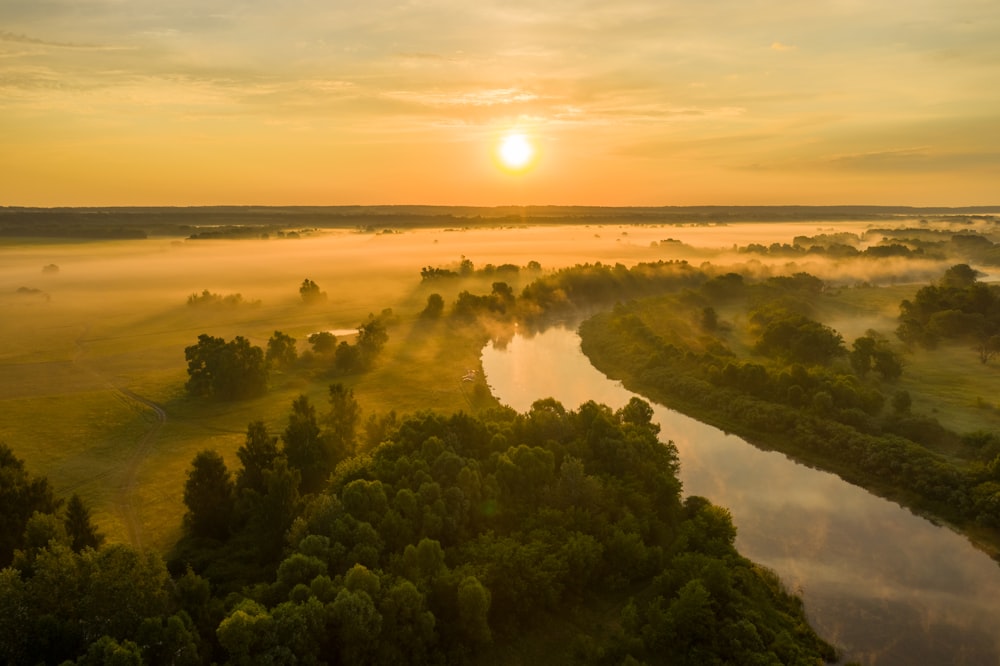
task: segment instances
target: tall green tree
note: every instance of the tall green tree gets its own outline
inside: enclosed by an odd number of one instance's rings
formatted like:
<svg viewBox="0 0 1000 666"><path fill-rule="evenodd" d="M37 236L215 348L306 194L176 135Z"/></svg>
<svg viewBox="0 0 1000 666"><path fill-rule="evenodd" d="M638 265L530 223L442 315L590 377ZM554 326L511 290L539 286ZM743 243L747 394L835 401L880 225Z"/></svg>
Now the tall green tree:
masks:
<svg viewBox="0 0 1000 666"><path fill-rule="evenodd" d="M336 383L329 386L329 397L330 411L326 417L327 428L326 435L330 443L336 462L353 454L355 450L355 441L357 428L361 412L360 406L355 398L353 390L340 383Z"/></svg>
<svg viewBox="0 0 1000 666"><path fill-rule="evenodd" d="M245 442L237 451L237 456L243 467L237 471L236 480L236 491L251 490L263 495L267 488L265 473L273 468L276 460L280 455L277 444L277 438L270 435L264 422L259 420L250 423L247 430Z"/></svg>
<svg viewBox="0 0 1000 666"><path fill-rule="evenodd" d="M184 502L187 507L184 523L191 536L219 539L228 538L234 507L234 485L222 456L214 450L203 450L196 455L184 487Z"/></svg>
<svg viewBox="0 0 1000 666"><path fill-rule="evenodd" d="M78 553L86 548L97 548L101 546L105 539L104 535L100 534L92 523L89 509L78 494L74 493L67 504L65 520L65 528L73 551Z"/></svg>
<svg viewBox="0 0 1000 666"><path fill-rule="evenodd" d="M328 445L321 432L314 407L305 395L300 395L293 403L288 423L283 435L284 452L290 467L298 471L301 476L300 490L304 493L314 493L320 490L331 472L333 462Z"/></svg>

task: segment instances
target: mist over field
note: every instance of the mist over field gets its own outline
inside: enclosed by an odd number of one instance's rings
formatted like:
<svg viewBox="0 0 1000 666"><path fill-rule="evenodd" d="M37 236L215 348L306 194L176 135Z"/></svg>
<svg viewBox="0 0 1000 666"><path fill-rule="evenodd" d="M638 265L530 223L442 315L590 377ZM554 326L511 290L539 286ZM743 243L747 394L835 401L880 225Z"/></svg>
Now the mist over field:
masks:
<svg viewBox="0 0 1000 666"><path fill-rule="evenodd" d="M992 215L918 217L888 215L852 220L632 223L601 221L452 224L326 226L233 224L163 224L137 234L142 217L129 212L129 224L100 228L129 238L2 237L0 271L0 437L32 471L45 475L61 498L77 494L88 504L94 523L111 543L171 554L189 538L184 481L195 457L209 449L234 470L253 422L285 440L293 401L307 399L325 413L331 384L342 384L357 399L363 435L355 453L368 455L399 416L425 412L485 414L498 405L479 357L489 339L500 350L518 333L526 340L553 322L574 327L596 313L632 309L648 317L656 333L702 354L722 353L714 377L729 377L756 363L776 364L757 343L761 311L808 319L839 336L844 351L862 337L902 361L903 377L892 379L837 379L838 400L879 398L850 418L892 418L897 393L906 393L906 409L960 434L1000 430L1000 377L963 342L930 351L896 338L902 303L961 263L986 286L996 283L998 224ZM265 393L232 399L192 394L186 355L204 335L269 349L277 335L290 336L298 359L286 366L271 363ZM362 370L339 368L332 352L314 348L309 336L326 330L349 351L372 321L388 332L384 350ZM985 469L990 443L979 452L948 438L941 453L978 456L975 469ZM851 373L851 362L843 355L826 370L793 371ZM554 371L546 380L558 385L573 380ZM428 315L435 297L441 308ZM54 229L75 228L61 220Z"/></svg>

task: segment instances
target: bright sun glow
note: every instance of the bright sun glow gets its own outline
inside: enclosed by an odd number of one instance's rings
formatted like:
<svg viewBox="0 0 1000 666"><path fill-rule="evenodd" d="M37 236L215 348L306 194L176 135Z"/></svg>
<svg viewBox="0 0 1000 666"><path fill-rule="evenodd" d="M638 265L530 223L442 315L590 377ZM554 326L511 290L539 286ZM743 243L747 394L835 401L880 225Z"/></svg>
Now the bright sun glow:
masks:
<svg viewBox="0 0 1000 666"><path fill-rule="evenodd" d="M511 170L519 170L528 166L531 162L535 154L535 148L525 135L518 133L511 133L504 137L499 146L499 156L501 161L505 167Z"/></svg>

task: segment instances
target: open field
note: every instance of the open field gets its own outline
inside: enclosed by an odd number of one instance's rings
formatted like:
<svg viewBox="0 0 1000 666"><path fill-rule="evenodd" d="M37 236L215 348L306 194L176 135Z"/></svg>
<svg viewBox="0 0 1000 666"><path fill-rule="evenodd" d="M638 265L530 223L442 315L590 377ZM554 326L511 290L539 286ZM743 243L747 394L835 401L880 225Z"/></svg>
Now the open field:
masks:
<svg viewBox="0 0 1000 666"><path fill-rule="evenodd" d="M328 384L340 380L353 389L366 414L477 408L462 377L479 366L480 335L457 329L447 318L431 323L418 318L429 294L437 291L450 304L461 290L488 294L493 280L507 280L517 293L534 275L530 272L421 283L420 268L429 266L455 269L463 256L479 266L539 262L546 271L585 262L622 263L674 259L747 267L763 275L807 270L844 286L867 280L890 282L898 275L931 280L948 264L941 260L919 260L902 266L888 262L793 262L735 254L733 247L750 242L790 242L795 235L831 232L830 223L791 222L778 225L582 225L460 229L417 229L378 234L332 229L296 239L196 241L159 237L144 240L75 242L2 240L0 272L0 340L0 435L35 473L48 476L60 494L80 493L91 505L98 525L111 539L163 550L176 540L180 524L182 486L189 463L197 451L214 447L233 465L249 421L260 419L276 434L282 430L293 398L305 393L323 414ZM309 348L304 339L314 331L352 328L387 307L394 311L389 342L372 372L335 379L313 366L272 374L269 394L259 399L233 403L202 403L186 398L184 349L203 332L228 339L240 334L261 347L276 329L297 338L300 353ZM915 407L960 430L1000 427L994 396L1000 394L1000 378L993 368L980 366L972 353L956 350L945 355L912 354L902 385L913 394ZM848 341L872 327L890 336L899 299L915 290L914 283L867 289L844 288L824 302L823 319L842 332ZM252 305L216 309L187 306L187 297L206 290L222 295L239 294ZM304 306L297 291L304 278L313 279L329 296L323 305ZM838 224L838 230L862 231L872 223Z"/></svg>
<svg viewBox="0 0 1000 666"><path fill-rule="evenodd" d="M61 495L77 492L91 505L97 523L110 539L163 550L176 540L180 524L182 484L194 453L205 448L218 449L232 466L250 420L264 420L275 434L282 430L293 398L304 393L324 413L328 383L340 380L353 389L366 414L432 409L447 412L471 408L471 386L460 379L479 366L480 336L470 339L445 320L429 324L418 317L430 293L438 292L450 303L460 290L489 293L490 277L421 284L420 269L425 266L456 267L463 255L478 265L538 261L546 268L572 265L578 261L631 262L653 258L648 239L660 236L659 229L643 229L638 243L616 228L578 228L459 231L427 230L381 235L336 231L297 240L185 241L179 239L85 242L3 242L0 270L0 300L6 314L0 324L0 435L34 473L47 475ZM269 394L259 399L232 403L200 403L186 398L184 349L203 332L228 339L240 334L261 347L276 329L297 338L300 353L309 348L304 338L319 330L350 329L387 307L394 310L389 342L372 372L335 379L314 368L272 374ZM261 305L216 310L186 306L187 296L207 290L224 295L236 293ZM326 304L304 307L297 288L308 277L329 294ZM519 290L530 275L503 278ZM43 272L41 267L55 264L59 272ZM17 293L22 286L38 292Z"/></svg>

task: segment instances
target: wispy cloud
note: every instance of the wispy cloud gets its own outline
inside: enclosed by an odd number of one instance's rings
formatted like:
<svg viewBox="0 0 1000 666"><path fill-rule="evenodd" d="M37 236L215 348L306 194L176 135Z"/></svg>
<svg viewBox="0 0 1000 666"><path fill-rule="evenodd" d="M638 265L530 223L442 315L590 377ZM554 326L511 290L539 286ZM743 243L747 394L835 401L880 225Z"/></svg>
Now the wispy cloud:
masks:
<svg viewBox="0 0 1000 666"><path fill-rule="evenodd" d="M821 174L826 192L863 183L934 173L942 190L993 192L1000 149L1000 12L988 0L907 1L891 6L862 2L792 3L770 0L688 3L653 0L551 0L543 5L529 0L434 0L351 3L174 0L0 0L0 144L29 143L58 152L44 126L79 129L75 145L142 145L141 131L155 132L165 144L182 145L188 136L215 136L220 170L246 171L246 160L225 158L253 148L311 155L317 142L339 142L357 147L343 175L361 190L388 165L402 165L413 145L468 145L470 154L497 128L525 122L550 141L545 164L557 164L564 182L599 182L592 174L613 172L629 183L648 183L650 160L712 180L701 191L744 192L773 188L772 201L782 201L782 188L800 174ZM442 166L438 201L450 197ZM163 176L164 191L184 178ZM78 155L81 171L95 157ZM8 149L7 160L29 159ZM44 163L31 173L47 174ZM646 201L660 191L650 186Z"/></svg>
<svg viewBox="0 0 1000 666"><path fill-rule="evenodd" d="M74 42L52 41L10 32L0 31L0 41L21 44L26 44L64 49L80 50L103 51L115 51L132 50L135 48L129 46Z"/></svg>

